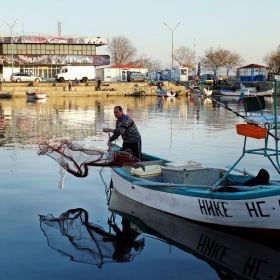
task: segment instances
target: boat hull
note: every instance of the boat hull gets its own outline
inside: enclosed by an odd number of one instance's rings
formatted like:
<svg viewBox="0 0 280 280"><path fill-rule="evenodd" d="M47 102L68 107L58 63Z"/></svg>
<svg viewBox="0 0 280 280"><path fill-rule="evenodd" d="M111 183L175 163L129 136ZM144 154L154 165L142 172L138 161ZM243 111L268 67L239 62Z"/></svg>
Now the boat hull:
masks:
<svg viewBox="0 0 280 280"><path fill-rule="evenodd" d="M28 92L30 91L26 90L26 94L28 99L43 99L47 97L47 94L43 92L38 91L32 92Z"/></svg>
<svg viewBox="0 0 280 280"><path fill-rule="evenodd" d="M175 187L171 184L154 184L147 180L137 178L133 181L128 175L119 168L112 168L112 177L113 187L122 194L136 201L159 210L187 219L201 223L224 227L231 227L249 230L259 231L260 234L279 235L280 229L280 208L279 204L280 198L280 186L274 187L268 190L243 191L234 193L222 192L215 192L211 191L211 187L198 189L185 187L183 185Z"/></svg>
<svg viewBox="0 0 280 280"><path fill-rule="evenodd" d="M245 90L245 96L271 96L272 94L272 90L261 91L251 90L251 92L249 89ZM221 95L228 96L240 96L241 91L239 90L234 91L230 90L221 89L220 92Z"/></svg>
<svg viewBox="0 0 280 280"><path fill-rule="evenodd" d="M174 97L176 96L176 92L171 93L173 92L169 92L162 90L156 90L157 96L162 97L160 96L167 97Z"/></svg>

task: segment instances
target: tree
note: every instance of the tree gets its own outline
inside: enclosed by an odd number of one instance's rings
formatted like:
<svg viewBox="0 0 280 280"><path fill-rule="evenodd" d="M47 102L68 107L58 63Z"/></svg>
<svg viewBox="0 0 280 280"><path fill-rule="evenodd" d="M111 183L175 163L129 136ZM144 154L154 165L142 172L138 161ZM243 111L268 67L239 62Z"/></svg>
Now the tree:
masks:
<svg viewBox="0 0 280 280"><path fill-rule="evenodd" d="M149 59L145 53L142 53L136 60L131 63L138 65L139 65L143 68L147 68L149 72L154 71L158 71L162 70L161 60L152 60L150 57Z"/></svg>
<svg viewBox="0 0 280 280"><path fill-rule="evenodd" d="M272 73L279 73L280 71L280 44L275 51L273 51L265 56L263 59L263 60L265 63L269 68L269 72Z"/></svg>
<svg viewBox="0 0 280 280"><path fill-rule="evenodd" d="M227 69L227 78L229 75L229 71L235 67L240 66L244 61L244 60L238 53L232 52L229 51L229 52L226 58L223 66Z"/></svg>
<svg viewBox="0 0 280 280"><path fill-rule="evenodd" d="M217 70L225 65L227 57L228 56L230 52L227 50L220 48L219 48L215 50L211 47L211 48L205 51L205 55L201 60L200 62L202 67L213 71L215 76L216 76Z"/></svg>
<svg viewBox="0 0 280 280"><path fill-rule="evenodd" d="M162 64L160 60L153 60L151 61L152 63L152 69L149 69L149 71L159 71L163 69Z"/></svg>
<svg viewBox="0 0 280 280"><path fill-rule="evenodd" d="M193 49L192 51L189 47L181 46L179 48L174 51L174 55L173 57L175 61L180 65L178 66L182 66L190 68L194 68L195 55L194 54Z"/></svg>
<svg viewBox="0 0 280 280"><path fill-rule="evenodd" d="M132 63L139 65L143 68L152 69L153 67L153 65L150 57L149 59L145 53L143 53Z"/></svg>
<svg viewBox="0 0 280 280"><path fill-rule="evenodd" d="M111 60L111 64L123 64L127 63L132 60L135 56L137 52L137 49L127 37L123 36L116 36L118 37L113 37L110 43L107 48L108 53L109 52Z"/></svg>

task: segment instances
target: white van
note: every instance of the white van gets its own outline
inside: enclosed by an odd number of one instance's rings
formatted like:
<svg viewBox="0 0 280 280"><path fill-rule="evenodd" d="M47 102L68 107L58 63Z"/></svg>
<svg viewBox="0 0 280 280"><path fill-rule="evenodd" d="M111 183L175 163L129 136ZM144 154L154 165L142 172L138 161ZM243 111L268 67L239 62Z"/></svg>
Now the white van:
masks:
<svg viewBox="0 0 280 280"><path fill-rule="evenodd" d="M55 75L55 80L59 82L64 82L69 80L69 79L73 81L76 77L79 81L86 82L89 80L94 80L95 78L95 66L63 66L59 69L61 70Z"/></svg>

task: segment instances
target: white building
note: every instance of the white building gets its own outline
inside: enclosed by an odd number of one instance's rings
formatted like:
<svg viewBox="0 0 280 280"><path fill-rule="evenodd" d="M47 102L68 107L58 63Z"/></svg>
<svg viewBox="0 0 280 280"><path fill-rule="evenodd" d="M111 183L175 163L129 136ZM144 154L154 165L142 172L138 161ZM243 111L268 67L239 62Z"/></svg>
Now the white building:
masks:
<svg viewBox="0 0 280 280"><path fill-rule="evenodd" d="M148 70L147 68L143 68L142 69L140 65L134 65L127 64L123 65L114 65L107 67L96 67L96 78L100 78L102 81L111 82L123 81L127 81L127 76L128 72L140 72L145 75L147 74Z"/></svg>

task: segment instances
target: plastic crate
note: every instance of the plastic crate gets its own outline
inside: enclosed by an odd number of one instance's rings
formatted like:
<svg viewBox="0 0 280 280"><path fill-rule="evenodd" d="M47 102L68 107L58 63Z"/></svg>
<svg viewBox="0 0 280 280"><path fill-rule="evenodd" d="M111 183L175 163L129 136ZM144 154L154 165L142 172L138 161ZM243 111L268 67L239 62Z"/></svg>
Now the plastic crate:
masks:
<svg viewBox="0 0 280 280"><path fill-rule="evenodd" d="M267 129L262 127L252 125L244 124L239 124L237 125L236 126L237 134L253 138L257 139L261 139L266 137Z"/></svg>

